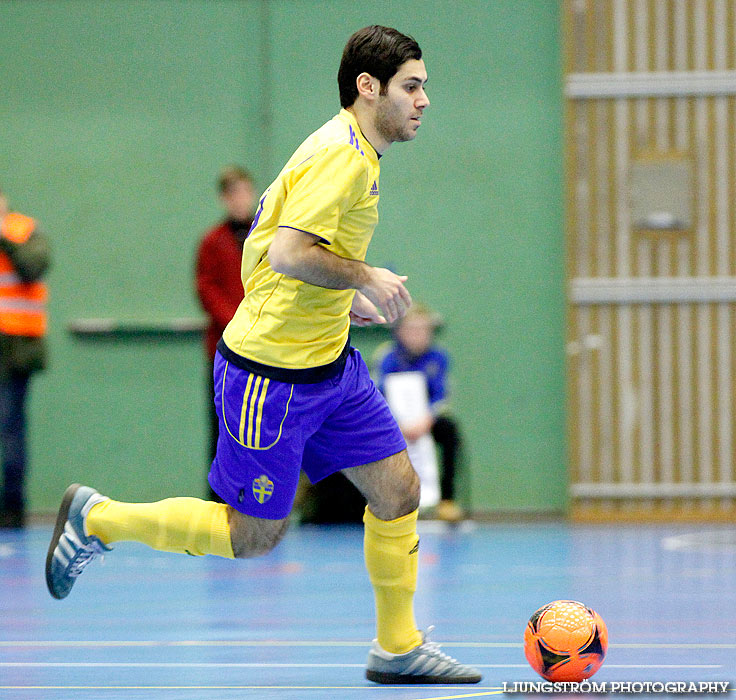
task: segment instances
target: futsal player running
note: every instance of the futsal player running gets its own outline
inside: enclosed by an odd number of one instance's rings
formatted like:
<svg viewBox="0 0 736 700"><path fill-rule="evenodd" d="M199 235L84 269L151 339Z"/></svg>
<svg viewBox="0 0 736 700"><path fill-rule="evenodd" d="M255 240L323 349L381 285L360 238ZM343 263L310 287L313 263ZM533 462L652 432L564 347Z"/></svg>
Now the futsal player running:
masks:
<svg viewBox="0 0 736 700"><path fill-rule="evenodd" d="M133 504L114 501L85 486L71 485L63 497L47 558L46 579L52 597L65 598L86 565L116 542L137 541L163 551L234 558L254 557L270 551L284 536L301 468L313 482L340 470L366 497L364 559L375 594L377 637L368 654L366 677L380 683L477 683L482 675L445 654L417 628L412 605L417 581L419 480L407 456L405 441L382 396L374 386L359 352L349 344L349 324L390 323L403 316L412 301L404 277L363 262L378 217L379 159L392 143L414 139L429 101L424 88L428 76L416 41L391 28L373 26L356 31L345 46L338 74L341 111L302 143L261 198L243 253L244 299L220 340L214 368L219 440L208 482L225 503L173 497L156 503Z"/></svg>

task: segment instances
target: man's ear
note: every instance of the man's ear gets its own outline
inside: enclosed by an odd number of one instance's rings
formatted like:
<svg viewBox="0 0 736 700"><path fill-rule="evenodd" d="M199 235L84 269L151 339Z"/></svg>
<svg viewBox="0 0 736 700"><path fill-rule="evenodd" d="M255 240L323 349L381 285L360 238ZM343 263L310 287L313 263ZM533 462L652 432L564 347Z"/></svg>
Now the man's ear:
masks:
<svg viewBox="0 0 736 700"><path fill-rule="evenodd" d="M380 89L380 81L365 71L357 76L356 83L358 94L369 100L373 100L379 95Z"/></svg>

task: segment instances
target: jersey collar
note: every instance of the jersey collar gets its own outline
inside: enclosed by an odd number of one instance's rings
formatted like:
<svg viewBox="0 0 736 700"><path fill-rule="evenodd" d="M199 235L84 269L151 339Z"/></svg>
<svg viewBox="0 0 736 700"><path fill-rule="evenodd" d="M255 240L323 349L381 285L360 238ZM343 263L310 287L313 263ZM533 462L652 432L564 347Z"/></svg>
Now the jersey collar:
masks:
<svg viewBox="0 0 736 700"><path fill-rule="evenodd" d="M347 122L351 125L363 144L364 144L363 149L367 156L377 164L378 160L381 156L370 143L363 134L353 113L344 108L339 111L338 117Z"/></svg>

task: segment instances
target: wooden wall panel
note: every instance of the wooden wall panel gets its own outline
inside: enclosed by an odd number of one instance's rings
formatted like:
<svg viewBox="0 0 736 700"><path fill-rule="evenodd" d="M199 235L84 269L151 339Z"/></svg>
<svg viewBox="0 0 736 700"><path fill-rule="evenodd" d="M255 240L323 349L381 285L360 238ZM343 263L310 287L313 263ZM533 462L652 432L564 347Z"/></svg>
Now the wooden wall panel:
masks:
<svg viewBox="0 0 736 700"><path fill-rule="evenodd" d="M569 314L568 348L569 440L574 514L584 518L634 517L690 519L732 517L736 512L736 350L736 75L736 0L565 0L566 139ZM686 230L635 230L631 214L632 164L667 161L690 163L693 183L691 197L692 223Z"/></svg>

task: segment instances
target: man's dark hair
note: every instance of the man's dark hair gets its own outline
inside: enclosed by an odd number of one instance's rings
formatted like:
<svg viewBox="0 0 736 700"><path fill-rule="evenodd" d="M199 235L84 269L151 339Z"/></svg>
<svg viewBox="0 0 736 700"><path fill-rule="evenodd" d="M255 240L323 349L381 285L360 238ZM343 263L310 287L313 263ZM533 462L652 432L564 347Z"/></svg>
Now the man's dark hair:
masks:
<svg viewBox="0 0 736 700"><path fill-rule="evenodd" d="M358 96L356 81L358 75L365 72L378 79L381 85L380 94L385 94L390 80L396 73L401 65L411 59L420 60L423 54L417 42L411 37L403 34L392 28L376 25L372 25L359 30L350 37L345 47L338 73L338 82L341 106L345 108L353 105Z"/></svg>

